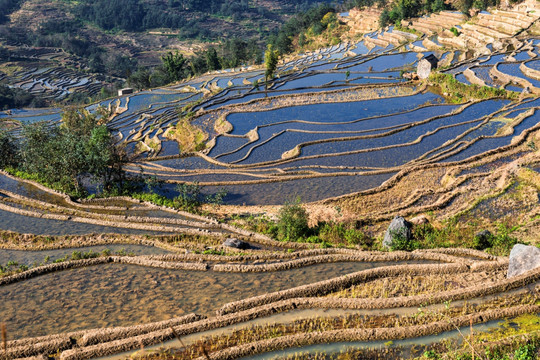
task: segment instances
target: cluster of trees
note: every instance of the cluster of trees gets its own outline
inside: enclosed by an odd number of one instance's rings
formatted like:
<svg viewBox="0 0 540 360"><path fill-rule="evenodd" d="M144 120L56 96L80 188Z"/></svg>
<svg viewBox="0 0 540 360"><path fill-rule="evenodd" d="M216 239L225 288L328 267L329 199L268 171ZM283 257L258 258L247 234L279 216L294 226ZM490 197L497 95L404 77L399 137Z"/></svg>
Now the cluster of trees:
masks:
<svg viewBox="0 0 540 360"><path fill-rule="evenodd" d="M35 97L30 93L22 89L16 88L11 88L5 85L0 85L0 109L6 110L11 108L32 107L41 107L45 105L43 100Z"/></svg>
<svg viewBox="0 0 540 360"><path fill-rule="evenodd" d="M381 13L379 21L382 27L392 24L401 25L401 20L420 16L423 14L428 14L433 12L437 12L445 10L446 6L443 0L399 0L392 2L389 8L387 8Z"/></svg>
<svg viewBox="0 0 540 360"><path fill-rule="evenodd" d="M194 28L201 19L194 22L189 20L190 14L196 11L205 14L214 14L226 16L239 15L249 9L249 0L238 1L224 0L170 0L166 2L149 2L138 0L98 0L94 1L85 0L78 6L77 13L81 18L93 22L105 30L118 29L128 31L141 31L154 28L164 28L184 29Z"/></svg>
<svg viewBox="0 0 540 360"><path fill-rule="evenodd" d="M278 20L282 14L273 12L264 7L257 6L250 0L172 0L164 1L126 0L82 0L76 8L76 14L81 18L94 23L105 30L117 29L127 31L142 31L155 28L170 28L180 30L180 36L187 38L193 38L197 37L201 39L219 38L219 34L200 25L211 16L230 17L235 22L241 19L251 19L260 18ZM291 0L285 6L289 9L299 11L308 9L316 3L320 4L321 0Z"/></svg>
<svg viewBox="0 0 540 360"><path fill-rule="evenodd" d="M493 6L498 6L501 0L458 0L454 5L457 9L466 14L469 14L469 10L471 9L484 10L488 8L486 7ZM518 0L511 0L512 4L520 1Z"/></svg>
<svg viewBox="0 0 540 360"><path fill-rule="evenodd" d="M82 196L86 194L82 180L90 178L99 184L106 193L120 193L126 182L126 175L122 166L127 162L127 158L123 150L115 145L114 138L104 122L108 115L107 111L100 109L97 114L92 114L84 109L73 109L66 111L63 115L63 125L51 127L44 123L37 123L24 126L21 139L15 139L7 132L0 132L0 167L24 177L32 178L74 196Z"/></svg>
<svg viewBox="0 0 540 360"><path fill-rule="evenodd" d="M133 73L128 79L128 83L134 88L141 89L162 86L169 83L179 81L188 77L202 74L211 71L237 67L244 64L257 64L262 62L262 52L255 40L246 41L239 39L226 40L226 42L218 48L213 48L197 53L194 57L187 58L183 54L170 52L162 57L162 65L151 70L147 68L140 68Z"/></svg>
<svg viewBox="0 0 540 360"><path fill-rule="evenodd" d="M99 195L110 196L124 195L191 212L199 212L203 203L221 204L227 193L224 188L213 194L202 194L202 188L198 183L190 184L179 184L176 188L177 196L168 198L155 192L163 183L154 177L128 176L124 169L125 164L130 160L123 146L117 145L111 131L105 124L112 112L100 107L93 114L83 108L66 110L62 116L62 124L58 126L51 126L44 122L23 125L21 138L14 138L10 132L0 130L0 167L19 177L37 181L49 187L66 193L74 197L83 197L88 195L85 185L90 181L98 185Z"/></svg>
<svg viewBox="0 0 540 360"><path fill-rule="evenodd" d="M128 76L136 66L136 60L119 54L105 51L99 44L81 35L80 31L83 27L82 21L78 19L65 19L60 21L55 20L40 24L38 31L34 36L26 41L26 43L31 42L34 46L43 47L56 47L61 48L68 52L81 57L87 59L91 71L97 73L103 73L124 78ZM32 37L32 34L26 35Z"/></svg>
<svg viewBox="0 0 540 360"><path fill-rule="evenodd" d="M277 34L271 36L268 42L277 50L282 54L286 54L294 50L293 45L293 39L298 37L301 44L302 40L302 35L308 30L315 35L321 34L326 29L330 23L329 21L322 21L328 13L335 15L336 9L326 4L323 4L312 8L305 12L301 12L292 18L283 25Z"/></svg>

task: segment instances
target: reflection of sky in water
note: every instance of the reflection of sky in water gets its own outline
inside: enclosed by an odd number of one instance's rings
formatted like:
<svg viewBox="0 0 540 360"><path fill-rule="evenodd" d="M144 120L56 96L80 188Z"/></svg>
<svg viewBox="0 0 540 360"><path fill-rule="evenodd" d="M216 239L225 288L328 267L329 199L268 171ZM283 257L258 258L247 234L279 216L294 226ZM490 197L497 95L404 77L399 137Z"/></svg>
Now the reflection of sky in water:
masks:
<svg viewBox="0 0 540 360"><path fill-rule="evenodd" d="M233 113L226 118L234 127L233 134L244 134L257 126L281 121L301 119L305 120L340 121L349 121L364 117L380 115L413 109L418 106L424 103L437 101L440 97L431 93L410 96L384 99L368 100L356 102L342 103L321 104L297 106L274 110L250 113Z"/></svg>

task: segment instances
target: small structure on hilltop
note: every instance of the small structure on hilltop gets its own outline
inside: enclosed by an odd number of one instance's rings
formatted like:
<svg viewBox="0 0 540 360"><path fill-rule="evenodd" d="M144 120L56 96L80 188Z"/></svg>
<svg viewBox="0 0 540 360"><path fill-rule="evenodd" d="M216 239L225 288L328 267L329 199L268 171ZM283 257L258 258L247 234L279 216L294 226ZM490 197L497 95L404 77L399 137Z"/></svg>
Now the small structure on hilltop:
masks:
<svg viewBox="0 0 540 360"><path fill-rule="evenodd" d="M134 90L133 88L126 88L118 90L118 96L122 96L126 95L131 94L135 91Z"/></svg>
<svg viewBox="0 0 540 360"><path fill-rule="evenodd" d="M417 74L420 79L424 79L428 78L432 70L437 68L438 64L439 61L437 57L432 54L429 55L424 57L419 61L417 68Z"/></svg>

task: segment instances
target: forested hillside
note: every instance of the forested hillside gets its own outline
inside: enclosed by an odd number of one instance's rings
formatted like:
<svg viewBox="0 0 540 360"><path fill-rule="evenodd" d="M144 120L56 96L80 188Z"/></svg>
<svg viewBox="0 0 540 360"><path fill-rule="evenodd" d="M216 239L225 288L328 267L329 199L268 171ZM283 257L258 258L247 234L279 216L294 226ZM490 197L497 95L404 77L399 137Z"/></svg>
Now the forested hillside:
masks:
<svg viewBox="0 0 540 360"><path fill-rule="evenodd" d="M204 0L83 0L79 1L23 0L0 0L0 45L58 48L81 58L85 62L81 66L95 73L101 73L126 78L139 67L155 66L161 64L161 57L169 50L178 50L188 56L204 51L211 47L217 47L220 57L227 60L221 65L231 67L261 59L261 53L269 36L279 30L293 15L311 8L319 3L329 2L325 0Z"/></svg>
<svg viewBox="0 0 540 360"><path fill-rule="evenodd" d="M277 0L168 0L151 1L147 0L92 0L54 2L29 0L0 0L0 21L4 22L9 21L9 16L21 10L26 11L37 8L44 11L40 14L35 14L38 21L43 16L47 17L52 9L65 12L66 17L79 19L105 30L136 32L154 29L172 29L181 39L218 39L230 32L235 36L243 34L251 38L255 36L259 38L277 28L291 15L308 9L317 3L330 2L326 0L293 0L289 1ZM231 23L237 25L236 29L231 29L224 25Z"/></svg>

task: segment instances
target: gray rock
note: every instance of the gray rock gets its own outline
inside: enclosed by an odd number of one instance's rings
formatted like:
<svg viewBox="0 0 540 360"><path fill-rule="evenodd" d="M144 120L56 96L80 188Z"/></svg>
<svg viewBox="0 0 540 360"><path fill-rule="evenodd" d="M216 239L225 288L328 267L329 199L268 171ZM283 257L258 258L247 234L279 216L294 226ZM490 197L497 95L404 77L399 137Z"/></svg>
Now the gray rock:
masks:
<svg viewBox="0 0 540 360"><path fill-rule="evenodd" d="M249 243L248 243L235 238L229 238L224 241L222 245L225 246L243 250L252 248L251 247Z"/></svg>
<svg viewBox="0 0 540 360"><path fill-rule="evenodd" d="M385 234L383 241L383 246L390 248L392 247L393 237L401 235L408 241L412 239L411 229L412 225L406 220L400 216L396 216L392 221L389 226Z"/></svg>
<svg viewBox="0 0 540 360"><path fill-rule="evenodd" d="M521 244L516 244L512 249L510 255L509 263L509 267L507 275L507 278L515 277L524 273L531 270L535 269L540 266L540 249L534 246L528 246Z"/></svg>

